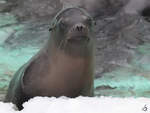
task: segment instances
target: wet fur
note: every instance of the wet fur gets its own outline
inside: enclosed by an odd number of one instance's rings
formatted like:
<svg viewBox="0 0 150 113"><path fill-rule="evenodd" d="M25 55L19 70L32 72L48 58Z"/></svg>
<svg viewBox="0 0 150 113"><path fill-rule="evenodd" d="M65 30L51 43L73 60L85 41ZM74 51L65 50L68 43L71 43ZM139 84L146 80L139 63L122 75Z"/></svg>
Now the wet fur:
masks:
<svg viewBox="0 0 150 113"><path fill-rule="evenodd" d="M17 106L20 110L23 108L22 105L23 103L33 97L38 96L46 96L50 97L52 96L59 97L59 96L76 97L81 95L84 96L93 96L93 87L94 65L94 47L92 39L89 43L81 44L79 46L75 46L69 45L69 43L64 39L59 42L61 43L56 44L55 42L56 37L54 37L51 32L51 37L48 41L46 45L29 61L20 68L16 73L10 83L7 95L6 94L5 102L12 102L17 105ZM56 21L55 18L53 22Z"/></svg>

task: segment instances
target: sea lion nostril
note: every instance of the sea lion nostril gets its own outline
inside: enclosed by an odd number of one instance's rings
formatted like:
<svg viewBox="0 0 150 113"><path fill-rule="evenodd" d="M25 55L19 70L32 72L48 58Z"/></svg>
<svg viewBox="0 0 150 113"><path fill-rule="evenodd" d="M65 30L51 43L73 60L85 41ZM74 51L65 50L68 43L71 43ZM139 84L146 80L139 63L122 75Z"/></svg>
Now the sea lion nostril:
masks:
<svg viewBox="0 0 150 113"><path fill-rule="evenodd" d="M75 27L75 29L79 31L84 31L82 30L86 27L82 24L77 24Z"/></svg>
<svg viewBox="0 0 150 113"><path fill-rule="evenodd" d="M80 31L80 27L78 26L76 27L78 31Z"/></svg>
<svg viewBox="0 0 150 113"><path fill-rule="evenodd" d="M83 27L84 26L80 26L80 30L82 31Z"/></svg>

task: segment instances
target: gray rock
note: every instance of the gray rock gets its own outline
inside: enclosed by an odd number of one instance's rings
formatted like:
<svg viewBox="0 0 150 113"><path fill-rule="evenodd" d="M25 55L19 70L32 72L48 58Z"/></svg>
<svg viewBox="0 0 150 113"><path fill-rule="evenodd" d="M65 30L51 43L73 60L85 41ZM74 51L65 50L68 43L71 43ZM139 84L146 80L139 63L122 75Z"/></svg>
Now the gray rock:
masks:
<svg viewBox="0 0 150 113"><path fill-rule="evenodd" d="M59 0L32 0L7 0L11 3L14 2L15 7L12 7L11 12L18 17L19 20L40 20L45 19L43 20L47 19L50 20L62 7L62 5Z"/></svg>

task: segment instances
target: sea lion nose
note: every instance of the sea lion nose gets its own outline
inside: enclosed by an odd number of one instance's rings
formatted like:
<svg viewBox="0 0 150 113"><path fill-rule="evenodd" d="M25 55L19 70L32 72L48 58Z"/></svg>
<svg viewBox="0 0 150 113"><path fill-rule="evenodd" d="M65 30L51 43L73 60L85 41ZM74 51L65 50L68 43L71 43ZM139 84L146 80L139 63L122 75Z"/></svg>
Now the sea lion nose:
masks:
<svg viewBox="0 0 150 113"><path fill-rule="evenodd" d="M80 23L79 23L74 26L74 30L76 30L80 32L84 31L86 27L85 26L84 24Z"/></svg>

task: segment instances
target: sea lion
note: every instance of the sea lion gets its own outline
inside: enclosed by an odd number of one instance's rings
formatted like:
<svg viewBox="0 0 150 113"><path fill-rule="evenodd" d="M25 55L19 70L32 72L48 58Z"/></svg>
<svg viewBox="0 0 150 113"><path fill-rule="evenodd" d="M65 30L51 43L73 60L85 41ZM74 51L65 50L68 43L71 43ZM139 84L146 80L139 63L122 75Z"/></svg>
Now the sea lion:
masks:
<svg viewBox="0 0 150 113"><path fill-rule="evenodd" d="M5 102L11 102L16 104L20 111L23 107L22 106L23 103L33 97L37 96L60 97L58 96L76 97L81 95L84 96L93 96L93 85L94 63L94 35L93 31L94 21L86 11L80 8L73 7L71 8L67 8L61 11L56 15L52 21L50 31L50 37L46 44L42 49L17 71L10 83L7 95L6 94Z"/></svg>

